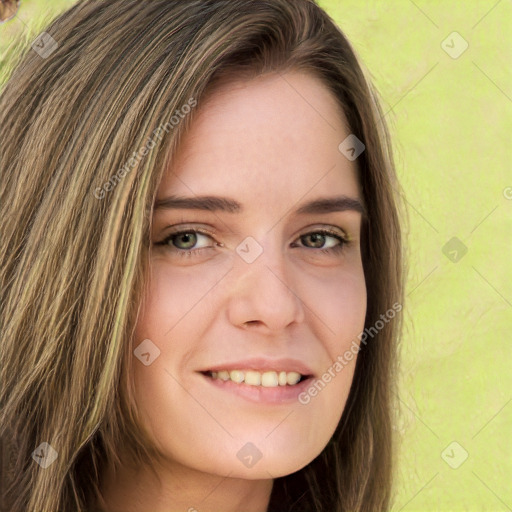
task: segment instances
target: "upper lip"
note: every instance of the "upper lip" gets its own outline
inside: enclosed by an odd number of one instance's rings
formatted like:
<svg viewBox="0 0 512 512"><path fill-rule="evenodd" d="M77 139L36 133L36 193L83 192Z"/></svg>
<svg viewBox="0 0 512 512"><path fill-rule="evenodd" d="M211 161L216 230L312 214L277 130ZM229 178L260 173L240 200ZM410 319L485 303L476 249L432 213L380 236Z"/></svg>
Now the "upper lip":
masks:
<svg viewBox="0 0 512 512"><path fill-rule="evenodd" d="M228 370L226 371L237 370L250 370L263 372L268 371L274 371L297 372L305 376L313 376L313 371L304 363L298 360L291 358L272 359L264 358L252 358L243 360L231 362L227 362L213 365L203 369L199 372L217 371Z"/></svg>

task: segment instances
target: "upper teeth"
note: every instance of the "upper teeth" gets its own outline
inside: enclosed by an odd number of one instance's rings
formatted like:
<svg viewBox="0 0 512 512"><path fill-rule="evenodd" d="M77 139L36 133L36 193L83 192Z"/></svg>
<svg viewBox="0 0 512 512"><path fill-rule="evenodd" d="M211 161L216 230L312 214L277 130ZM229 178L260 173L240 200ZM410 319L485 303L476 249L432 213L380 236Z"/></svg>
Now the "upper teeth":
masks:
<svg viewBox="0 0 512 512"><path fill-rule="evenodd" d="M245 384L256 386L271 387L291 385L297 384L301 378L301 374L297 372L288 372L282 371L278 372L274 371L269 371L262 373L257 371L247 370L235 370L229 371L223 370L225 371L211 372L212 379L220 379L225 381L230 380L237 383L245 382Z"/></svg>

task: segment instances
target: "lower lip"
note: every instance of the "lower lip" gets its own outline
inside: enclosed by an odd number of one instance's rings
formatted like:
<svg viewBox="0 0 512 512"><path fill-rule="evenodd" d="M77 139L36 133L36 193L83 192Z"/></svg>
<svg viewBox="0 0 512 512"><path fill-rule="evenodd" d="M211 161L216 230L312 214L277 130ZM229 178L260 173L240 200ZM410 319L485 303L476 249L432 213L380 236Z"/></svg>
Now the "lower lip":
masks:
<svg viewBox="0 0 512 512"><path fill-rule="evenodd" d="M298 401L298 396L309 387L313 379L310 377L292 386L291 385L271 387L253 386L243 383L236 383L230 380L224 381L221 379L214 379L206 375L201 374L209 383L222 391L236 395L254 403L269 404L289 404Z"/></svg>

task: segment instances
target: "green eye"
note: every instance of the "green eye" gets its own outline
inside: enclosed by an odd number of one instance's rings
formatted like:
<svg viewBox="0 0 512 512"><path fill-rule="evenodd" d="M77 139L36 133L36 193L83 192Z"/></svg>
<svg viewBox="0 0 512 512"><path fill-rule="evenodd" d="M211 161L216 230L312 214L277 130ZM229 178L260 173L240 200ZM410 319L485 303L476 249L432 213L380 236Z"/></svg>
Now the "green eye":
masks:
<svg viewBox="0 0 512 512"><path fill-rule="evenodd" d="M207 244L207 240L213 241L211 234L195 229L188 229L169 234L163 241L154 244L164 247L173 253L183 257L189 257L199 256L202 251L209 249L213 249L215 245L220 246L223 244L213 243ZM339 253L350 242L338 233L324 229L300 235L299 239L302 245L298 245L295 241L292 247L302 247L308 250L316 249L325 254L334 253ZM196 245L201 243L201 238L205 238L199 247Z"/></svg>
<svg viewBox="0 0 512 512"><path fill-rule="evenodd" d="M200 238L211 239L211 236L198 230L190 229L177 232L171 234L165 239L156 245L169 246L170 250L176 249L176 251L193 251L211 247L213 246L204 245L201 247L194 247L202 240Z"/></svg>

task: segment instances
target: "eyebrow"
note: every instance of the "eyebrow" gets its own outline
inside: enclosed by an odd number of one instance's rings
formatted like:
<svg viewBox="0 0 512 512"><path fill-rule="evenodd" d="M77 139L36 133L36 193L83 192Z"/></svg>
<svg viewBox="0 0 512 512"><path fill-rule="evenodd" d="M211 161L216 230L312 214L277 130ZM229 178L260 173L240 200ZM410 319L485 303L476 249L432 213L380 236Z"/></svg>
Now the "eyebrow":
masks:
<svg viewBox="0 0 512 512"><path fill-rule="evenodd" d="M173 195L155 201L154 210L165 210L184 209L203 210L212 212L243 213L243 206L237 201L228 197L208 196L182 197ZM361 199L344 196L339 196L335 197L321 198L305 203L295 211L297 215L315 214L322 214L335 212L352 211L358 212L366 217L366 209Z"/></svg>

